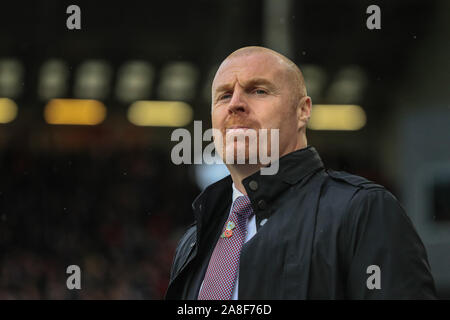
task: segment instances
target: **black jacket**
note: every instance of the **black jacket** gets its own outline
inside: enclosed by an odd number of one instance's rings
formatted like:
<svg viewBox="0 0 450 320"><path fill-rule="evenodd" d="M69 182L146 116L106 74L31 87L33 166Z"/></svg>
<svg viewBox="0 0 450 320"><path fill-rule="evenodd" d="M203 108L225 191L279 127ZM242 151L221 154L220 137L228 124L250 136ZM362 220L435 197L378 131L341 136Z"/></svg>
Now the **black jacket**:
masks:
<svg viewBox="0 0 450 320"><path fill-rule="evenodd" d="M243 184L251 201L256 217L257 233L242 247L239 270L239 299L429 299L436 298L434 283L430 270L425 249L410 220L395 197L382 186L358 176L324 169L321 159L313 146L284 155L279 161L279 172L275 175L262 175L258 172L244 179ZM213 250L229 212L232 196L232 179L228 176L205 189L194 201L193 206L196 223L190 226L180 241L175 254L166 299L196 299ZM368 282L374 284L372 265L379 266L380 288L368 288Z"/></svg>

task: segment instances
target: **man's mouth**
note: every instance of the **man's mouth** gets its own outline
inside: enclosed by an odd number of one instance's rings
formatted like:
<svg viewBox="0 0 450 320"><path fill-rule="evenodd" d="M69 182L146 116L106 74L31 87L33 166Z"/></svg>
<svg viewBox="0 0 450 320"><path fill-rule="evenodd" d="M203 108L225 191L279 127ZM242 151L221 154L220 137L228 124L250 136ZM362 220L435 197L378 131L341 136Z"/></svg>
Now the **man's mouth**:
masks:
<svg viewBox="0 0 450 320"><path fill-rule="evenodd" d="M233 126L227 127L226 130L227 133L235 133L244 132L251 128L244 126L235 125Z"/></svg>

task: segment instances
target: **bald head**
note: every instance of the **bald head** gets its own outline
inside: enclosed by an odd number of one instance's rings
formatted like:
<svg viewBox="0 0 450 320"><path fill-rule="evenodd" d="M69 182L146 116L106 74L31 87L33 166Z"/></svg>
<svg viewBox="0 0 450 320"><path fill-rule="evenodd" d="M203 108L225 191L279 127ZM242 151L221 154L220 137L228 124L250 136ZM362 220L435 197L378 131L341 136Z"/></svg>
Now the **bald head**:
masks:
<svg viewBox="0 0 450 320"><path fill-rule="evenodd" d="M256 46L247 46L249 47L244 47L237 50L228 55L224 61L222 62L221 66L231 59L236 58L243 57L247 57L253 55L264 55L272 57L277 60L280 67L285 71L287 76L290 78L290 82L293 96L298 99L302 97L307 95L307 91L302 73L298 66L288 58L281 54L273 50L264 47ZM220 66L218 72L219 74Z"/></svg>
<svg viewBox="0 0 450 320"><path fill-rule="evenodd" d="M267 146L267 151L276 145L279 150L279 154L283 155L306 146L306 125L311 111L311 99L307 96L302 74L298 67L290 60L284 56L272 50L261 47L246 47L238 50L229 55L222 63L218 69L212 84L212 103L211 107L212 127L219 130L222 134L222 145L216 146L224 154L224 148L238 149L243 150L243 146L238 147L234 142L228 143L225 138L229 130L237 130L237 134L245 134L250 129L255 130L264 129L274 133L278 132L280 141L270 142L271 147Z"/></svg>

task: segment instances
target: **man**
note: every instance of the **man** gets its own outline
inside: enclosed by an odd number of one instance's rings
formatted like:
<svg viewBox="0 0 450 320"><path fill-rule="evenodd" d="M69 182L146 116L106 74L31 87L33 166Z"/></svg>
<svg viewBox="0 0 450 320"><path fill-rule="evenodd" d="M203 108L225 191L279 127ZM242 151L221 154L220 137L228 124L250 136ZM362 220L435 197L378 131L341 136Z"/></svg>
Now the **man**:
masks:
<svg viewBox="0 0 450 320"><path fill-rule="evenodd" d="M266 129L279 131L279 144L266 146L270 154L276 146L279 152L278 173L271 175L261 175L262 163L226 163L231 175L207 187L192 204L196 222L190 226L178 245L173 263L170 282L166 295L166 299L432 299L436 297L434 284L425 249L412 224L395 197L383 187L358 176L324 169L323 164L316 150L307 144L306 125L311 113L311 99L307 95L301 70L291 61L277 52L261 47L245 47L234 52L223 61L214 78L212 88L212 127L223 134L223 139L215 139L216 149L224 160L226 152L244 150L246 161L251 155L248 140L227 142L225 137L227 133L243 134L248 130Z"/></svg>

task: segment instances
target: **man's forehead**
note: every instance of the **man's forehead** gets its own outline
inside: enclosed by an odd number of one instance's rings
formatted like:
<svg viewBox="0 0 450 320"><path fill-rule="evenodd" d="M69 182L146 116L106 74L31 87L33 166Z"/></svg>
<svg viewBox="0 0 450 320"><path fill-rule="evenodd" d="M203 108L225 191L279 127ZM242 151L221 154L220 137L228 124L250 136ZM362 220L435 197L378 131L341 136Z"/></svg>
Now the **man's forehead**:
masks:
<svg viewBox="0 0 450 320"><path fill-rule="evenodd" d="M250 80L255 78L271 80L275 80L285 72L282 60L274 56L263 53L255 53L243 56L231 57L227 58L220 66L213 81L213 87L221 86L229 82L234 82L238 78L243 81Z"/></svg>

